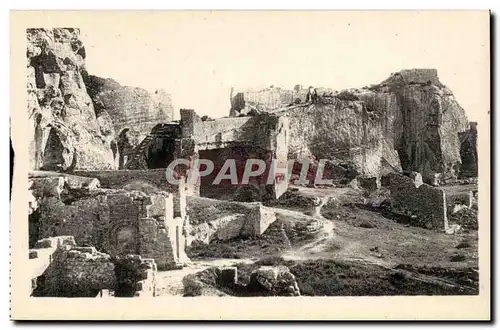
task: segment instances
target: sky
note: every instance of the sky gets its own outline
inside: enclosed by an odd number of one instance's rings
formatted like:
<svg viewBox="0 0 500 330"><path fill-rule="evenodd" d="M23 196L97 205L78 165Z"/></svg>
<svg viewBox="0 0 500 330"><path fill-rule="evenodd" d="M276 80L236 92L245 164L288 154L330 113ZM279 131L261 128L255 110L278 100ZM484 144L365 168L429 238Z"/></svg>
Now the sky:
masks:
<svg viewBox="0 0 500 330"><path fill-rule="evenodd" d="M465 110L470 120L477 120L489 111L489 18L487 12L377 12L373 11L357 12L335 11L216 12L198 11L194 12L141 12L94 13L83 15L72 21L73 26L80 28L87 55L86 64L89 73L106 78L113 78L121 84L150 90L163 89L172 96L176 119L180 108L194 108L200 116L222 117L229 114L230 89L260 88L272 85L290 89L297 84L318 86L339 89L359 87L381 82L391 74L402 69L419 68L436 68L441 82L450 87L459 103Z"/></svg>

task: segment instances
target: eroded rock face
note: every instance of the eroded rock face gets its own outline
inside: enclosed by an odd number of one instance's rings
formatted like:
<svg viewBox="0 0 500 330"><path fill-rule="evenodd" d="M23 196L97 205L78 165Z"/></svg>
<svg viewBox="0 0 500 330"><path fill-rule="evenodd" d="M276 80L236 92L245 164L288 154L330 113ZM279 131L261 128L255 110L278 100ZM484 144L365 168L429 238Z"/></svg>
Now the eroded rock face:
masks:
<svg viewBox="0 0 500 330"><path fill-rule="evenodd" d="M110 128L110 119L105 111L97 113L89 96L82 77L85 71L85 49L79 37L79 30L70 28L38 29L27 29L27 79L29 125L30 129L28 133L30 169L66 170L77 169L116 169L116 155L112 147L116 142L114 130Z"/></svg>
<svg viewBox="0 0 500 330"><path fill-rule="evenodd" d="M141 88L130 87L121 85L113 79L106 79L95 76L89 75L85 77L85 83L96 108L104 110L108 113L113 122L114 128L118 135L127 139L127 141L121 141L130 143L130 148L134 147L144 139L151 131L153 127L160 123L165 123L173 120L173 108L171 96L161 89L151 93Z"/></svg>
<svg viewBox="0 0 500 330"><path fill-rule="evenodd" d="M443 180L457 177L461 162L459 134L468 131L469 125L464 110L457 102L451 91L439 81L436 69L412 69L396 73L378 85L373 85L360 89L346 90L339 92L327 89L317 88L319 100L312 102L307 96L307 90L298 86L293 91L276 88L269 88L261 91L243 92L233 92L231 99L231 115L238 116L256 107L260 111L270 111L288 115L290 119L289 159L323 158L341 166L354 169L360 175L366 177L380 176L392 171L415 171L421 173L425 182L431 182L438 172Z"/></svg>

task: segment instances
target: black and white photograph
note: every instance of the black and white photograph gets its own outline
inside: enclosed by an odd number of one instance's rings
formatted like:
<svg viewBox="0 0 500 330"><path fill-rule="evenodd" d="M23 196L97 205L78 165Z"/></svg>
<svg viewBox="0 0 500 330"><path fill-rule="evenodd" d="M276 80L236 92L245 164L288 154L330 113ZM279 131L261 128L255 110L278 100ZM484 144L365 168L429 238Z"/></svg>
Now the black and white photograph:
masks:
<svg viewBox="0 0 500 330"><path fill-rule="evenodd" d="M489 11L82 11L11 12L11 25L12 89L18 101L11 111L11 136L16 153L13 195L12 244L11 268L19 273L11 295L14 318L45 318L20 301L41 305L59 300L61 308L81 298L98 314L100 304L134 304L147 320L149 305L159 306L168 298L186 306L210 298L211 317L218 319L217 301L260 305L279 298L297 307L319 297L335 299L335 304L321 300L325 309L365 296L390 303L394 299L426 299L433 303L447 295L484 318L489 312L490 150ZM163 314L156 312L155 318L170 319L166 302ZM448 309L454 300L447 300L437 303ZM417 308L405 317L419 317ZM241 318L253 318L249 308Z"/></svg>

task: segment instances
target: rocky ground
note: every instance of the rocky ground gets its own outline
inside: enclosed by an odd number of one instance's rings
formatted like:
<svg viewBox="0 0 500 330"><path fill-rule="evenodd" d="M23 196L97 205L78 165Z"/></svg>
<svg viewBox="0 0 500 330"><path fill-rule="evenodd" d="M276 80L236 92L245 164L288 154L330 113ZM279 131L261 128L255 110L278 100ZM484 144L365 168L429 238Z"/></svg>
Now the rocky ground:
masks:
<svg viewBox="0 0 500 330"><path fill-rule="evenodd" d="M273 207L278 218L261 237L233 240L192 247L187 251L192 261L192 267L182 271L185 275L216 266L237 266L239 285L248 285L252 273L264 265L273 266L286 266L295 277L302 295L435 295L478 294L478 240L477 231L470 227L451 235L441 232L410 226L402 219L393 218L370 205L378 196L368 196L360 190L349 188L315 188L295 187L291 192L296 197ZM237 291L226 290L224 294L238 295ZM182 294L180 284L176 294ZM457 192L466 188L457 186ZM448 191L453 191L454 187L447 187Z"/></svg>

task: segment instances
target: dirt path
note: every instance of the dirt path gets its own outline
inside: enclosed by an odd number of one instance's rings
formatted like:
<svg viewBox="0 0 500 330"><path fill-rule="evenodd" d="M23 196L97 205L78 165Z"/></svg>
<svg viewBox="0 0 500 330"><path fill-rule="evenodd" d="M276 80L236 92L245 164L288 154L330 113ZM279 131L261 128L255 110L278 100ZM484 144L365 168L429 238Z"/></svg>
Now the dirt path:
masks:
<svg viewBox="0 0 500 330"><path fill-rule="evenodd" d="M283 257L286 260L298 260L315 259L314 253L315 254L319 252L324 251L328 244L334 237L334 223L321 215L321 209L329 200L329 196L317 197L320 199L311 216L316 220L321 221L322 225L314 240L300 247L300 248L291 250L284 254Z"/></svg>
<svg viewBox="0 0 500 330"><path fill-rule="evenodd" d="M231 266L240 263L253 263L253 261L249 259L217 259L213 260L209 260L193 261L187 264L184 268L177 270L164 271L158 272L156 280L156 296L183 296L184 293L182 280L184 276L198 272L211 267L220 267Z"/></svg>

